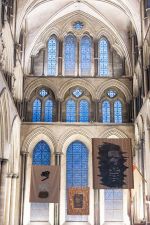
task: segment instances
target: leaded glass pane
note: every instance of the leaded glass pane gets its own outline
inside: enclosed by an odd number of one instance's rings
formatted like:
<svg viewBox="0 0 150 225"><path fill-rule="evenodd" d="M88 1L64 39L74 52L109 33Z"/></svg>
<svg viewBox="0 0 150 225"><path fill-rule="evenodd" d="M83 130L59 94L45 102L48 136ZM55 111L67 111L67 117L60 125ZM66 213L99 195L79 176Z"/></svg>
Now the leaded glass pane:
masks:
<svg viewBox="0 0 150 225"><path fill-rule="evenodd" d="M116 91L112 90L109 90L107 93L107 95L111 98L115 97L117 95Z"/></svg>
<svg viewBox="0 0 150 225"><path fill-rule="evenodd" d="M47 96L48 92L46 91L48 90L42 89L39 91L39 95L42 97L43 97Z"/></svg>
<svg viewBox="0 0 150 225"><path fill-rule="evenodd" d="M68 35L65 39L64 44L64 69L65 75L74 75L75 73L76 56L76 37L72 35Z"/></svg>
<svg viewBox="0 0 150 225"><path fill-rule="evenodd" d="M81 100L80 103L80 110L79 121L82 122L88 122L89 120L89 104L87 100Z"/></svg>
<svg viewBox="0 0 150 225"><path fill-rule="evenodd" d="M52 122L53 120L53 101L48 99L48 101L47 99L45 103L44 116L44 121L47 122Z"/></svg>
<svg viewBox="0 0 150 225"><path fill-rule="evenodd" d="M35 165L50 165L50 161L51 155L50 149L48 145L45 141L41 140L43 141L41 141L38 143L37 144L34 149L33 151L32 164Z"/></svg>
<svg viewBox="0 0 150 225"><path fill-rule="evenodd" d="M56 75L56 71L57 57L57 41L55 37L53 37L49 39L48 44L48 75Z"/></svg>
<svg viewBox="0 0 150 225"><path fill-rule="evenodd" d="M88 186L88 151L85 145L78 141L74 142L68 147L67 152L67 187L84 187Z"/></svg>
<svg viewBox="0 0 150 225"><path fill-rule="evenodd" d="M90 75L91 71L91 62L92 46L92 41L90 37L88 36L83 36L81 40L80 47L80 59L81 71L81 75Z"/></svg>
<svg viewBox="0 0 150 225"><path fill-rule="evenodd" d="M112 221L110 222L115 221L123 221L123 191L119 189L109 189L104 191L104 195L105 205L104 203L105 209L104 207L105 211L105 221Z"/></svg>
<svg viewBox="0 0 150 225"><path fill-rule="evenodd" d="M88 151L85 145L83 144L79 141L75 141L69 146L67 150L66 163L66 184L67 188L70 187L87 187L88 185ZM66 210L66 221L77 222L87 222L88 220L88 216L82 215L67 215L67 207ZM67 203L67 198L66 201Z"/></svg>
<svg viewBox="0 0 150 225"><path fill-rule="evenodd" d="M99 65L99 75L102 76L108 76L108 64L109 66L108 61L109 63L108 56L108 42L105 38L101 38L99 42L99 54L100 58Z"/></svg>
<svg viewBox="0 0 150 225"><path fill-rule="evenodd" d="M114 122L117 123L122 123L122 104L120 100L116 100L114 103Z"/></svg>
<svg viewBox="0 0 150 225"><path fill-rule="evenodd" d="M105 123L110 123L110 102L106 100L104 102L103 100L102 107L102 122Z"/></svg>
<svg viewBox="0 0 150 225"><path fill-rule="evenodd" d="M73 91L73 95L77 98L80 97L83 93L83 91L81 89L77 88Z"/></svg>
<svg viewBox="0 0 150 225"><path fill-rule="evenodd" d="M84 26L83 22L79 21L77 21L73 24L73 28L77 30L82 30Z"/></svg>
<svg viewBox="0 0 150 225"><path fill-rule="evenodd" d="M41 120L41 101L39 99L35 99L33 103L32 110L32 122L40 122Z"/></svg>
<svg viewBox="0 0 150 225"><path fill-rule="evenodd" d="M73 99L69 99L66 104L66 122L76 122L76 104L74 100Z"/></svg>

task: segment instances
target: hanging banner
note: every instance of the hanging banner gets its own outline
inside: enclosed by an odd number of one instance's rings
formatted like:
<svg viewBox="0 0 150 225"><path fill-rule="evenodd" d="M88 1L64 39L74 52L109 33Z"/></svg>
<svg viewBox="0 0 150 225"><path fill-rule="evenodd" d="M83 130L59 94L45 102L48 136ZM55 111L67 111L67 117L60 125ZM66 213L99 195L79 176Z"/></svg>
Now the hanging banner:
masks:
<svg viewBox="0 0 150 225"><path fill-rule="evenodd" d="M69 188L67 191L67 214L70 215L89 215L89 189L88 187L86 188Z"/></svg>
<svg viewBox="0 0 150 225"><path fill-rule="evenodd" d="M33 165L31 171L31 177L30 196L30 202L47 203L57 203L59 202L60 190L60 167L58 166L39 166Z"/></svg>
<svg viewBox="0 0 150 225"><path fill-rule="evenodd" d="M96 189L114 188L125 189L129 189L133 188L133 181L132 158L132 154L131 139L127 138L109 139L105 139L93 138L92 140L93 168L93 188Z"/></svg>

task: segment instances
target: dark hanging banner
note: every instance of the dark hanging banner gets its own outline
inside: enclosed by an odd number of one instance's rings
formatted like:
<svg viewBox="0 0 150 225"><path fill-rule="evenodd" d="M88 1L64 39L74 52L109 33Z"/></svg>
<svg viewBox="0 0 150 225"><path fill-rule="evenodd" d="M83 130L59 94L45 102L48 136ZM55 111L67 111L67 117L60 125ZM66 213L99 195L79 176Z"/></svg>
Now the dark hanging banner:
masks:
<svg viewBox="0 0 150 225"><path fill-rule="evenodd" d="M131 139L127 138L109 139L92 138L93 170L93 188L96 189L116 188L123 189L129 189L133 188L133 181L132 158L132 154Z"/></svg>
<svg viewBox="0 0 150 225"><path fill-rule="evenodd" d="M89 215L89 188L84 187L82 188L69 188L67 191L68 196L67 197L67 214L70 215Z"/></svg>
<svg viewBox="0 0 150 225"><path fill-rule="evenodd" d="M30 196L30 202L47 203L57 203L59 202L60 192L60 167L58 166L38 166L34 165L32 166L31 177Z"/></svg>

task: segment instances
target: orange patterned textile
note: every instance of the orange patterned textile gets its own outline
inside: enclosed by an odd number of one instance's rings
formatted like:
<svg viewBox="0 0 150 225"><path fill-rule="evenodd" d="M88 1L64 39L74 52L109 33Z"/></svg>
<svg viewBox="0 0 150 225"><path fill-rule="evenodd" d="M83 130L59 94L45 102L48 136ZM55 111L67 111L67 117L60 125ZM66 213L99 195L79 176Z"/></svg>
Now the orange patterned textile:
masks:
<svg viewBox="0 0 150 225"><path fill-rule="evenodd" d="M67 214L70 215L89 215L89 189L88 187L82 188L69 188L67 192L68 192L67 205Z"/></svg>

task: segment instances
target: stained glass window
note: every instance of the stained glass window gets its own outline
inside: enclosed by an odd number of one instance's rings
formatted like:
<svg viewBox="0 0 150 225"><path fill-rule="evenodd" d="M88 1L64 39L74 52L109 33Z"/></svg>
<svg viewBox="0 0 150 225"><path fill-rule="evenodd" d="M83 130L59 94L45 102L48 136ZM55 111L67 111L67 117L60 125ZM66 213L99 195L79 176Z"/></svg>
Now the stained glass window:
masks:
<svg viewBox="0 0 150 225"><path fill-rule="evenodd" d="M82 30L84 26L83 22L79 21L77 21L73 24L73 28L76 30Z"/></svg>
<svg viewBox="0 0 150 225"><path fill-rule="evenodd" d="M43 141L41 141L38 143L37 144L34 149L33 151L32 162L33 165L50 165L51 155L50 149L48 145L45 141L41 140Z"/></svg>
<svg viewBox="0 0 150 225"><path fill-rule="evenodd" d="M70 34L65 38L64 45L64 65L65 75L74 75L75 73L76 57L76 37Z"/></svg>
<svg viewBox="0 0 150 225"><path fill-rule="evenodd" d="M69 99L66 104L66 122L76 122L76 104L74 100L73 99Z"/></svg>
<svg viewBox="0 0 150 225"><path fill-rule="evenodd" d="M109 90L107 93L107 94L110 98L114 98L117 94L116 91L112 90Z"/></svg>
<svg viewBox="0 0 150 225"><path fill-rule="evenodd" d="M57 59L57 41L55 37L51 37L48 41L48 75L56 75L56 71Z"/></svg>
<svg viewBox="0 0 150 225"><path fill-rule="evenodd" d="M104 102L103 100L102 107L102 122L105 123L110 123L110 102L106 100Z"/></svg>
<svg viewBox="0 0 150 225"><path fill-rule="evenodd" d="M105 213L105 221L112 221L110 222L115 221L123 221L123 191L119 189L116 190L112 189L108 190L110 189L104 191L104 198L105 202L104 207L105 205L105 211L104 209Z"/></svg>
<svg viewBox="0 0 150 225"><path fill-rule="evenodd" d="M117 123L122 123L122 104L120 100L116 100L114 103L114 122Z"/></svg>
<svg viewBox="0 0 150 225"><path fill-rule="evenodd" d="M33 103L32 110L32 122L40 122L41 120L41 101L39 99L35 99Z"/></svg>
<svg viewBox="0 0 150 225"><path fill-rule="evenodd" d="M39 95L42 97L43 97L47 96L48 92L46 91L48 90L42 89L39 91Z"/></svg>
<svg viewBox="0 0 150 225"><path fill-rule="evenodd" d="M92 41L90 37L86 35L87 36L83 36L81 40L80 47L80 59L81 71L81 75L90 75L91 71L91 56L92 50L91 52L92 48Z"/></svg>
<svg viewBox="0 0 150 225"><path fill-rule="evenodd" d="M80 97L83 93L83 91L81 89L77 88L73 91L73 95L77 98Z"/></svg>
<svg viewBox="0 0 150 225"><path fill-rule="evenodd" d="M67 173L67 187L84 187L88 186L88 151L85 145L79 141L75 141L70 145L69 146L67 150L67 169L66 167Z"/></svg>
<svg viewBox="0 0 150 225"><path fill-rule="evenodd" d="M108 55L108 43L107 39L103 37L103 38L100 39L99 44L99 55L100 59L99 64L99 75L102 76L108 76L108 64L109 66L108 62L109 64Z"/></svg>
<svg viewBox="0 0 150 225"><path fill-rule="evenodd" d="M80 103L80 108L79 121L82 122L88 122L89 120L89 104L87 100L81 100Z"/></svg>
<svg viewBox="0 0 150 225"><path fill-rule="evenodd" d="M49 99L48 100L47 99L45 103L44 120L46 122L52 122L53 120L53 101Z"/></svg>

